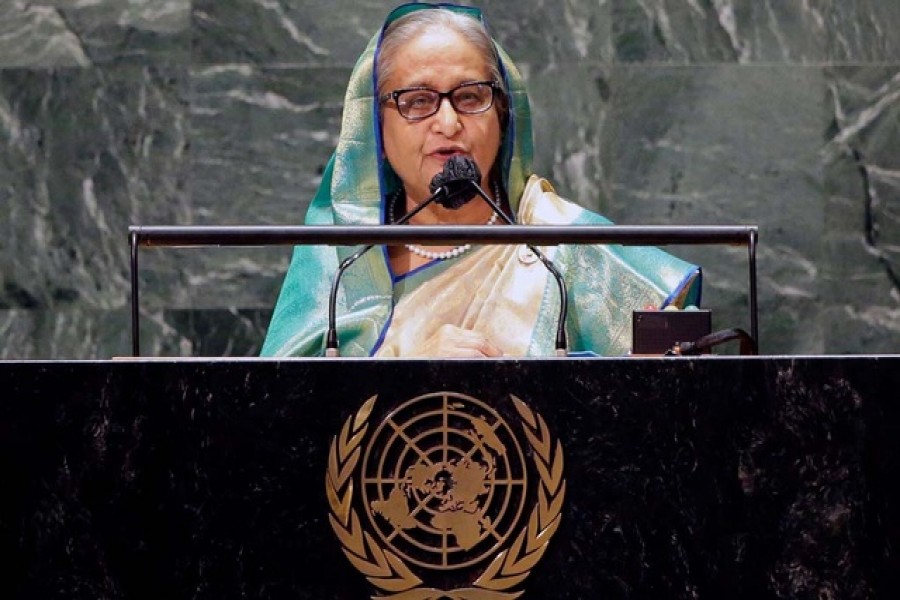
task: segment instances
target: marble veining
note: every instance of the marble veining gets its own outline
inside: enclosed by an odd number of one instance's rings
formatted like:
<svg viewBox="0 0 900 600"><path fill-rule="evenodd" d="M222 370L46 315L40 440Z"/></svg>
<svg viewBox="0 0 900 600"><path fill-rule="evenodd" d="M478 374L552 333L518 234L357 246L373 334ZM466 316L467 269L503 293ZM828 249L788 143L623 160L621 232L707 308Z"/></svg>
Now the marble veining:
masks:
<svg viewBox="0 0 900 600"><path fill-rule="evenodd" d="M896 68L879 66L866 68L836 67L829 71L829 95L833 116L832 136L822 150L827 176L829 233L827 246L829 255L827 274L838 292L840 318L834 346L843 343L859 344L872 349L896 349L896 342L892 341L900 325L897 303L900 299L900 252L897 241L900 230L897 208L900 189L900 165L895 146L900 127L900 72Z"/></svg>
<svg viewBox="0 0 900 600"><path fill-rule="evenodd" d="M0 67L84 67L97 64L126 63L150 64L160 61L184 62L188 59L191 1L186 0L41 0L34 2L22 0L8 0L0 6Z"/></svg>
<svg viewBox="0 0 900 600"><path fill-rule="evenodd" d="M560 193L621 223L717 224L758 223L762 349L771 353L896 352L900 345L900 182L900 82L900 4L891 0L595 0L491 0L484 7L489 25L524 72L531 94L536 142L535 171L550 178ZM128 224L295 224L301 221L338 135L344 89L355 60L394 3L383 0L312 2L305 0L8 0L0 3L0 324L0 355L9 358L91 358L126 354L130 348L126 314L129 306L127 228ZM146 352L252 354L260 343L290 250L263 251L147 251L141 271ZM705 266L705 305L714 309L714 327L746 325L746 256L740 249L669 248Z"/></svg>

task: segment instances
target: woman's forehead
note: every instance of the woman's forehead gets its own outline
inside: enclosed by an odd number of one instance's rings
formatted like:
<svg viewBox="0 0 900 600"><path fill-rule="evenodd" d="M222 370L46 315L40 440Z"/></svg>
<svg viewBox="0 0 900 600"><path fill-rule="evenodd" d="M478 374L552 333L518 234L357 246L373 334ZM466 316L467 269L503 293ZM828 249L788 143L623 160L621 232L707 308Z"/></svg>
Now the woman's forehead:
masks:
<svg viewBox="0 0 900 600"><path fill-rule="evenodd" d="M390 83L406 86L458 83L483 79L489 75L490 70L484 56L475 45L454 30L432 28L421 33L398 47L396 53L392 58L395 63Z"/></svg>

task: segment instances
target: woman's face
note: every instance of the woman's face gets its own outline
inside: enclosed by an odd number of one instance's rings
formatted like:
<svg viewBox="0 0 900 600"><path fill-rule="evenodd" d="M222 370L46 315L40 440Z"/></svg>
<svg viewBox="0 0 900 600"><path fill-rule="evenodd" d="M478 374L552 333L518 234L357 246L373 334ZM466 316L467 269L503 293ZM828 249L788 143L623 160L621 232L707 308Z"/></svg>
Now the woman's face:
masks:
<svg viewBox="0 0 900 600"><path fill-rule="evenodd" d="M386 158L405 186L407 195L415 201L422 201L430 195L429 185L433 177L442 170L445 162L455 154L463 154L475 160L482 174L482 187L488 189L489 174L499 151L501 140L501 126L496 103L486 112L472 115L456 113L446 97L441 103L437 113L420 121L408 121L400 115L393 103L386 104L382 110L382 133ZM396 67L382 87L385 93L402 88L423 86L444 92L464 83L489 80L490 72L479 52L457 32L443 28L430 28L397 50L392 60Z"/></svg>

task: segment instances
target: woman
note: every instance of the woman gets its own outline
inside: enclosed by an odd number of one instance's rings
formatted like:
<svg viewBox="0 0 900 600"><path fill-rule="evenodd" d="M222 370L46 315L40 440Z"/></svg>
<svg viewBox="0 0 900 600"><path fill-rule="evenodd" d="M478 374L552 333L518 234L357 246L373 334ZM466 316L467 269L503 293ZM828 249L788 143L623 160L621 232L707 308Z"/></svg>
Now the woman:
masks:
<svg viewBox="0 0 900 600"><path fill-rule="evenodd" d="M355 66L347 93L340 139L307 215L306 224L368 225L393 222L430 196L429 183L452 155L464 155L475 161L482 175L481 187L522 224L606 224L610 221L557 197L549 183L531 173L532 143L528 99L517 69L486 31L480 12L476 8L409 4L395 9ZM427 247L412 244L371 250L344 274L337 319L342 356L464 357L537 356L553 355L559 300L555 283L541 263L523 246ZM544 249L565 276L569 292L568 349L618 356L629 351L632 309L697 301L700 270L657 249L610 246L563 246ZM314 356L323 353L329 287L338 263L354 249L304 246L296 248L261 354L271 356ZM499 221L488 204L476 199L455 210L432 204L413 217L412 224L492 224Z"/></svg>

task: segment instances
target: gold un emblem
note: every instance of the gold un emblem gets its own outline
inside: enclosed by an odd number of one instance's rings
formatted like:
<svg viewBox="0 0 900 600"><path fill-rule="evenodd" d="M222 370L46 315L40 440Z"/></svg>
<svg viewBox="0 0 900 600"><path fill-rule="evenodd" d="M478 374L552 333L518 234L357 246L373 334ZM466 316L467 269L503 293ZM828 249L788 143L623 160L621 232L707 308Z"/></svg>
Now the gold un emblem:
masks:
<svg viewBox="0 0 900 600"><path fill-rule="evenodd" d="M416 599L496 600L517 598L523 594L520 586L543 555L560 522L565 492L562 445L553 439L542 417L515 396L510 397L520 421L521 436L489 405L472 397L448 391L423 395L403 403L388 414L371 432L369 422L377 397L373 396L345 421L341 433L331 441L326 480L331 525L352 565L379 591L373 598Z"/></svg>

